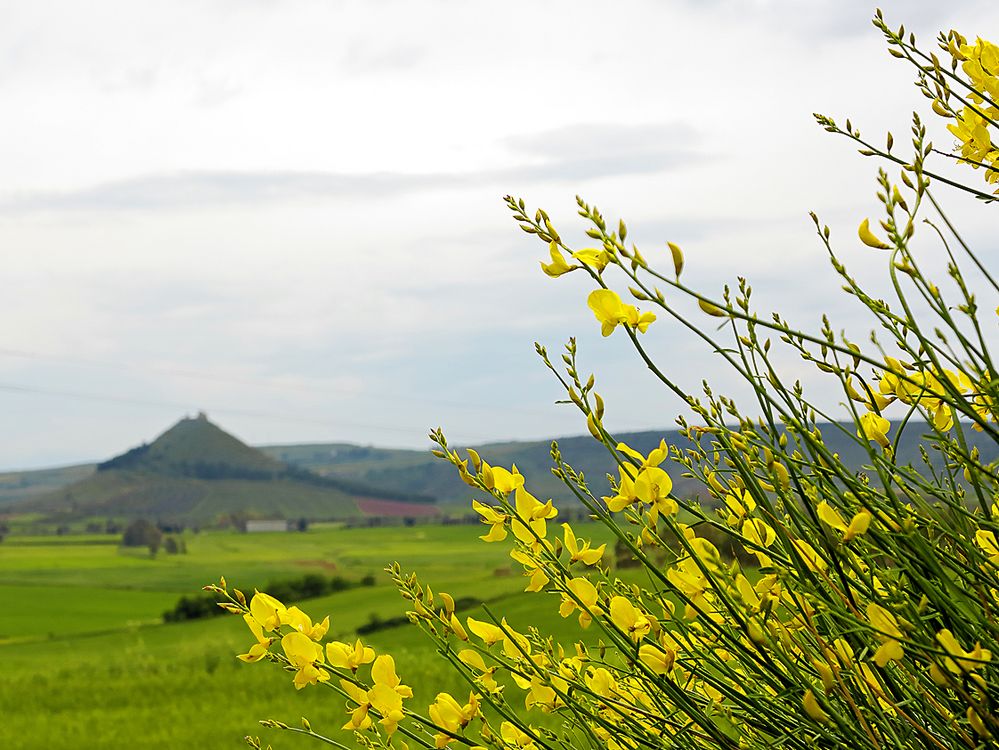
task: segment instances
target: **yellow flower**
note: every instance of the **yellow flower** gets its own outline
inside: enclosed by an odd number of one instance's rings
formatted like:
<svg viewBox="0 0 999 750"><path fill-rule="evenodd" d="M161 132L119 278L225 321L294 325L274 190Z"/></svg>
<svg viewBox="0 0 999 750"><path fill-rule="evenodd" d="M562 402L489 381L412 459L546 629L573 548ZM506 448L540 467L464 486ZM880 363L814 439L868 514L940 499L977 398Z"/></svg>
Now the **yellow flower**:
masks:
<svg viewBox="0 0 999 750"><path fill-rule="evenodd" d="M580 609L579 623L582 628L587 628L592 620L592 615L599 611L597 606L598 596L597 588L587 579L582 577L576 577L567 582L568 592L563 592L559 613L564 618L569 617L575 610Z"/></svg>
<svg viewBox="0 0 999 750"><path fill-rule="evenodd" d="M878 666L883 668L890 661L900 661L905 653L899 639L903 637L897 620L893 614L881 606L871 602L867 608L867 617L875 631L875 636L882 644L875 653L873 659Z"/></svg>
<svg viewBox="0 0 999 750"><path fill-rule="evenodd" d="M700 612L711 612L715 609L711 598L710 589L713 583L703 573L694 559L688 557L680 561L677 565L666 572L667 579L676 589L682 593L687 601L685 608L685 615L687 619L695 619Z"/></svg>
<svg viewBox="0 0 999 750"><path fill-rule="evenodd" d="M530 643L525 636L513 630L508 624L505 618L502 618L500 626L478 620L468 617L466 622L470 631L484 642L487 647L502 641L504 653L512 658L518 659L531 652Z"/></svg>
<svg viewBox="0 0 999 750"><path fill-rule="evenodd" d="M817 508L817 514L822 521L834 529L842 532L842 541L847 542L866 532L872 520L872 514L867 511L861 511L854 515L849 525L845 523L837 511L827 501L821 501Z"/></svg>
<svg viewBox="0 0 999 750"><path fill-rule="evenodd" d="M546 265L542 260L541 266L544 273L552 278L557 277L576 269L577 267L571 265L567 262L559 249L558 244L553 241L549 246L550 255L552 262Z"/></svg>
<svg viewBox="0 0 999 750"><path fill-rule="evenodd" d="M887 448L890 444L887 434L891 426L889 421L883 417L873 412L867 412L861 416L859 428L857 432L858 437L865 440L874 440L883 448Z"/></svg>
<svg viewBox="0 0 999 750"><path fill-rule="evenodd" d="M337 641L326 644L326 656L328 661L332 666L345 669L350 669L353 673L363 664L371 663L375 658L375 653L373 649L363 645L358 638L353 646Z"/></svg>
<svg viewBox="0 0 999 750"><path fill-rule="evenodd" d="M371 674L374 685L367 693L371 706L381 713L383 718L378 722L385 727L389 736L395 732L399 722L403 719L402 699L412 697L412 691L410 687L402 684L395 670L394 658L389 655L382 655L376 658L371 670Z"/></svg>
<svg viewBox="0 0 999 750"><path fill-rule="evenodd" d="M546 535L546 519L555 518L557 511L550 500L543 504L522 486L517 488L515 498L515 504L517 516L512 519L511 527L516 537L522 542L533 547L539 546L539 539L544 539Z"/></svg>
<svg viewBox="0 0 999 750"><path fill-rule="evenodd" d="M611 256L605 250L592 248L586 248L572 253L573 258L580 261L586 265L595 269L598 273L602 271L611 260Z"/></svg>
<svg viewBox="0 0 999 750"><path fill-rule="evenodd" d="M980 529L976 531L975 540L976 544L986 555L992 564L999 567L999 543L993 531Z"/></svg>
<svg viewBox="0 0 999 750"><path fill-rule="evenodd" d="M655 314L651 312L640 313L635 306L629 304L623 306L626 318L624 322L636 329L641 333L645 333L653 322L657 319Z"/></svg>
<svg viewBox="0 0 999 750"><path fill-rule="evenodd" d="M550 686L543 683L539 677L536 675L532 677L525 700L525 708L529 710L536 706L545 712L550 713L565 705L558 696L555 690Z"/></svg>
<svg viewBox="0 0 999 750"><path fill-rule="evenodd" d="M730 512L726 522L731 526L735 526L756 508L756 502L748 490L736 490L736 494L727 494L724 498L724 502Z"/></svg>
<svg viewBox="0 0 999 750"><path fill-rule="evenodd" d="M675 662L676 652L666 647L647 644L643 644L639 649L638 655L640 661L657 674L666 674L672 670Z"/></svg>
<svg viewBox="0 0 999 750"><path fill-rule="evenodd" d="M827 567L825 560L821 557L809 543L799 539L795 539L791 543L808 568L813 572L825 571Z"/></svg>
<svg viewBox="0 0 999 750"><path fill-rule="evenodd" d="M502 721L500 729L501 737L506 746L520 750L537 750L537 746L529 734L525 733L512 723L507 721Z"/></svg>
<svg viewBox="0 0 999 750"><path fill-rule="evenodd" d="M612 512L617 512L631 504L639 502L649 503L652 507L652 516L650 520L654 522L660 511L670 516L678 511L676 502L668 497L672 487L672 481L668 474L658 467L668 455L668 447L663 439L657 448L650 452L647 457L623 443L619 443L615 449L641 463L639 468L624 463L619 468L618 492L615 496L603 498Z"/></svg>
<svg viewBox="0 0 999 750"><path fill-rule="evenodd" d="M525 575L530 576L530 581L528 585L525 589L526 592L537 592L542 590L548 583L550 579L546 573L542 563L522 550L514 549L510 551L510 557L525 566Z"/></svg>
<svg viewBox="0 0 999 750"><path fill-rule="evenodd" d="M466 621L468 628L473 634L482 639L486 646L490 646L505 639L505 635L502 629L494 624L476 620L468 616Z"/></svg>
<svg viewBox="0 0 999 750"><path fill-rule="evenodd" d="M747 519L743 525L741 531L743 536L751 543L762 547L769 547L776 539L776 533L773 528L760 519Z"/></svg>
<svg viewBox="0 0 999 750"><path fill-rule="evenodd" d="M313 624L310 617L296 606L292 606L284 611L281 616L281 622L292 627L306 635L313 640L320 641L326 634L329 628L329 617L327 616L321 623Z"/></svg>
<svg viewBox="0 0 999 750"><path fill-rule="evenodd" d="M887 249L891 247L879 239L870 229L869 224L869 220L865 218L859 226L858 233L860 240L867 246L878 249Z"/></svg>
<svg viewBox="0 0 999 750"><path fill-rule="evenodd" d="M236 656L243 661L250 663L258 661L263 658L268 651L269 647L275 639L273 638L264 638L261 626L253 616L249 614L244 614L243 618L246 623L257 640L255 644L251 646L247 653Z"/></svg>
<svg viewBox="0 0 999 750"><path fill-rule="evenodd" d="M475 500L472 503L473 508L481 517L482 522L491 525L490 531L485 535L478 537L482 540L488 542L501 541L505 539L507 535L505 524L508 518L507 514L496 507L487 505Z"/></svg>
<svg viewBox="0 0 999 750"><path fill-rule="evenodd" d="M997 155L996 150L991 141L988 122L979 112L970 107L964 107L958 115L955 123L947 126L948 130L961 142L961 156L970 163L973 168L977 169L979 165L972 162L990 163L995 161ZM987 172L986 179L990 178Z"/></svg>
<svg viewBox="0 0 999 750"><path fill-rule="evenodd" d="M585 683L588 688L597 694L604 697L611 698L615 697L617 693L617 683L612 673L603 667L588 668L585 677Z"/></svg>
<svg viewBox="0 0 999 750"><path fill-rule="evenodd" d="M589 541L584 541L581 547L572 529L568 523L563 523L564 535L564 545L570 555L570 563L581 562L585 565L590 566L595 564L602 559L607 544L603 544L593 550Z"/></svg>
<svg viewBox="0 0 999 750"><path fill-rule="evenodd" d="M278 630L282 623L282 618L288 609L282 603L273 597L256 590L250 604L250 613L263 630L268 632Z"/></svg>
<svg viewBox="0 0 999 750"><path fill-rule="evenodd" d="M937 641L950 658L944 659L944 666L955 675L966 674L982 667L991 660L991 651L982 648L981 644L977 642L971 651L965 651L949 629L943 629L936 634Z"/></svg>
<svg viewBox="0 0 999 750"><path fill-rule="evenodd" d="M612 290L606 289L599 289L592 292L588 298L588 305L601 325L601 334L608 337L619 324L626 324L644 333L656 318L654 314L649 312L640 314L635 306L623 303L618 294Z"/></svg>
<svg viewBox="0 0 999 750"><path fill-rule="evenodd" d="M621 630L627 633L633 641L638 642L651 630L652 621L650 617L634 606L630 600L621 596L616 596L611 599L610 606L610 616L613 623Z"/></svg>
<svg viewBox="0 0 999 750"><path fill-rule="evenodd" d="M646 467L640 471L635 479L634 486L635 495L640 501L654 505L658 505L667 499L672 487L672 480L665 471L657 467Z"/></svg>
<svg viewBox="0 0 999 750"><path fill-rule="evenodd" d="M442 692L437 695L434 703L429 707L428 712L431 719L437 726L452 733L459 733L479 712L479 698L474 693L470 693L468 703L463 707L450 694ZM454 739L449 734L439 733L435 736L435 747L439 750L449 744Z"/></svg>
<svg viewBox="0 0 999 750"><path fill-rule="evenodd" d="M497 694L502 691L502 687L497 683L493 676L498 668L497 666L489 667L485 664L484 660L478 652L472 649L464 649L458 653L458 659L469 667L479 673L475 681L478 685L491 694Z"/></svg>
<svg viewBox="0 0 999 750"><path fill-rule="evenodd" d="M299 690L310 684L329 680L330 674L319 666L324 663L323 650L322 646L303 633L295 631L286 635L281 640L282 647L291 665L297 669L294 679L294 686Z"/></svg>
<svg viewBox="0 0 999 750"><path fill-rule="evenodd" d="M853 516L843 536L843 540L847 542L856 537L866 533L873 519L872 514L866 510L862 510Z"/></svg>
<svg viewBox="0 0 999 750"><path fill-rule="evenodd" d="M864 388L862 393L857 391L853 384L852 378L848 377L845 384L847 392L851 400L861 403L870 410L876 409L880 411L884 409L892 403L895 397L894 394L887 397L872 389ZM892 394L894 388L890 388L883 393Z"/></svg>
<svg viewBox="0 0 999 750"><path fill-rule="evenodd" d="M491 489L495 489L505 495L523 486L525 481L523 476L519 472L515 464L510 471L500 466L492 467L483 462L483 477L487 486Z"/></svg>
<svg viewBox="0 0 999 750"><path fill-rule="evenodd" d="M348 681L343 679L339 682L351 701L358 704L357 708L349 712L351 716L348 722L341 729L352 731L363 731L370 727L372 722L368 714L371 705L367 691Z"/></svg>
<svg viewBox="0 0 999 750"><path fill-rule="evenodd" d="M821 708L812 690L808 689L804 694L802 702L804 708L809 717L815 721L821 723L828 723L830 719L829 715Z"/></svg>
<svg viewBox="0 0 999 750"><path fill-rule="evenodd" d="M601 325L601 332L604 337L609 336L616 326L626 320L623 309L623 304L616 292L606 289L600 289L592 292L588 298L588 305Z"/></svg>

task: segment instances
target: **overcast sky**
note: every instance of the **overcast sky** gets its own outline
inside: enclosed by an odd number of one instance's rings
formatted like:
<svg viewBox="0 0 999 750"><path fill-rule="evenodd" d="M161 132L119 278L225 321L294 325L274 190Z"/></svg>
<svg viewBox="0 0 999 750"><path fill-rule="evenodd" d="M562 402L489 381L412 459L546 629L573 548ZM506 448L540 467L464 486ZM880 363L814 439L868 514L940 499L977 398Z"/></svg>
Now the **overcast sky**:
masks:
<svg viewBox="0 0 999 750"><path fill-rule="evenodd" d="M852 120L873 136L891 127L904 143L910 109L924 106L907 66L886 55L868 3L795 1L537 2L218 0L162 3L0 2L0 164L0 240L5 278L0 346L0 468L31 467L107 458L158 434L183 415L205 409L213 420L251 444L340 441L423 448L427 429L441 424L456 443L579 434L584 428L534 354L535 340L556 351L569 335L579 336L583 367L596 371L613 430L668 428L680 406L660 393L618 334L604 340L584 301L591 285L579 273L553 281L539 272L545 248L515 228L501 200L509 192L548 209L565 237L584 244L573 198L578 193L613 217L623 216L645 255L664 259L667 239L685 247L690 282L713 292L742 274L754 281L759 305L813 328L824 310L861 339L869 326L838 290L806 212L814 209L835 229L838 248L864 272L872 262L854 233L861 217L877 215L873 180L877 165L813 124L812 111ZM996 3L919 1L890 6L887 17L917 32L928 49L937 30L955 27L972 37L999 29ZM656 325L647 339L665 367L690 388L707 376L723 391L730 380L711 354L667 325ZM949 196L954 211L995 258L981 208ZM938 122L930 122L945 146L953 142Z"/></svg>

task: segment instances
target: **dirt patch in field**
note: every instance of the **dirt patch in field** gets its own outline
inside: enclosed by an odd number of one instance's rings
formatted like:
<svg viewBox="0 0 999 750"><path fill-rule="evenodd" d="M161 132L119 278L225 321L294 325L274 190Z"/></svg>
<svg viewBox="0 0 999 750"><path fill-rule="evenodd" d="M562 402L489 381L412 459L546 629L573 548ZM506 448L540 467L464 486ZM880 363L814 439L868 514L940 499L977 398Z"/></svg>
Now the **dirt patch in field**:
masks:
<svg viewBox="0 0 999 750"><path fill-rule="evenodd" d="M313 568L320 568L329 571L337 571L337 565L330 561L319 559L313 559L311 560L296 560L295 564L299 566Z"/></svg>

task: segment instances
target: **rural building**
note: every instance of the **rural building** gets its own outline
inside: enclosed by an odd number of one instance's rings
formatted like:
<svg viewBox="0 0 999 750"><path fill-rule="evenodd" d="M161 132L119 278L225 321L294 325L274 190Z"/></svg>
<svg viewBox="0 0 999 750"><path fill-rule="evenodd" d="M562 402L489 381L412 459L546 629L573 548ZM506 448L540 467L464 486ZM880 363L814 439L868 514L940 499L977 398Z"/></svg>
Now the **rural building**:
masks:
<svg viewBox="0 0 999 750"><path fill-rule="evenodd" d="M282 519L269 519L267 520L246 520L245 529L246 533L263 532L286 532L290 529L287 521Z"/></svg>

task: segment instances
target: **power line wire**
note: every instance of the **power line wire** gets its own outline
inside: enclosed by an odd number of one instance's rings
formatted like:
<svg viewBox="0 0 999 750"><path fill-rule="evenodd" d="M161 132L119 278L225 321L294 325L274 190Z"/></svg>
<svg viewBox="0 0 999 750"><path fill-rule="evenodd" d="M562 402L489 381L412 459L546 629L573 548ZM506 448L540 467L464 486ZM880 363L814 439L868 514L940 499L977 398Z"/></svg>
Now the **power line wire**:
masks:
<svg viewBox="0 0 999 750"><path fill-rule="evenodd" d="M408 404L421 403L462 408L462 410L495 413L494 407L449 400L407 395L392 392L372 396L326 384L317 387L278 382L261 378L250 378L216 374L202 371L167 367L143 367L127 362L111 362L81 358L74 358L18 349L0 348L0 356L14 358L64 363L69 365L93 367L118 371L125 369L137 372L172 375L209 382L224 382L298 392L314 393L318 391L336 393L356 398L369 398L380 402L389 401L404 402ZM538 412L504 405L503 412L536 416Z"/></svg>
<svg viewBox="0 0 999 750"><path fill-rule="evenodd" d="M205 408L193 406L189 403L173 402L161 400L142 399L84 392L41 388L13 383L0 383L0 391L29 395L41 395L92 401L119 403L158 408L167 408L185 411L197 411ZM333 428L345 428L362 429L411 435L415 432L426 432L427 427L417 428L406 428L367 423L312 418L282 413L240 408L222 407L207 408L210 413L224 414L321 425ZM454 435L455 439L471 442L484 442L486 438L458 435Z"/></svg>

